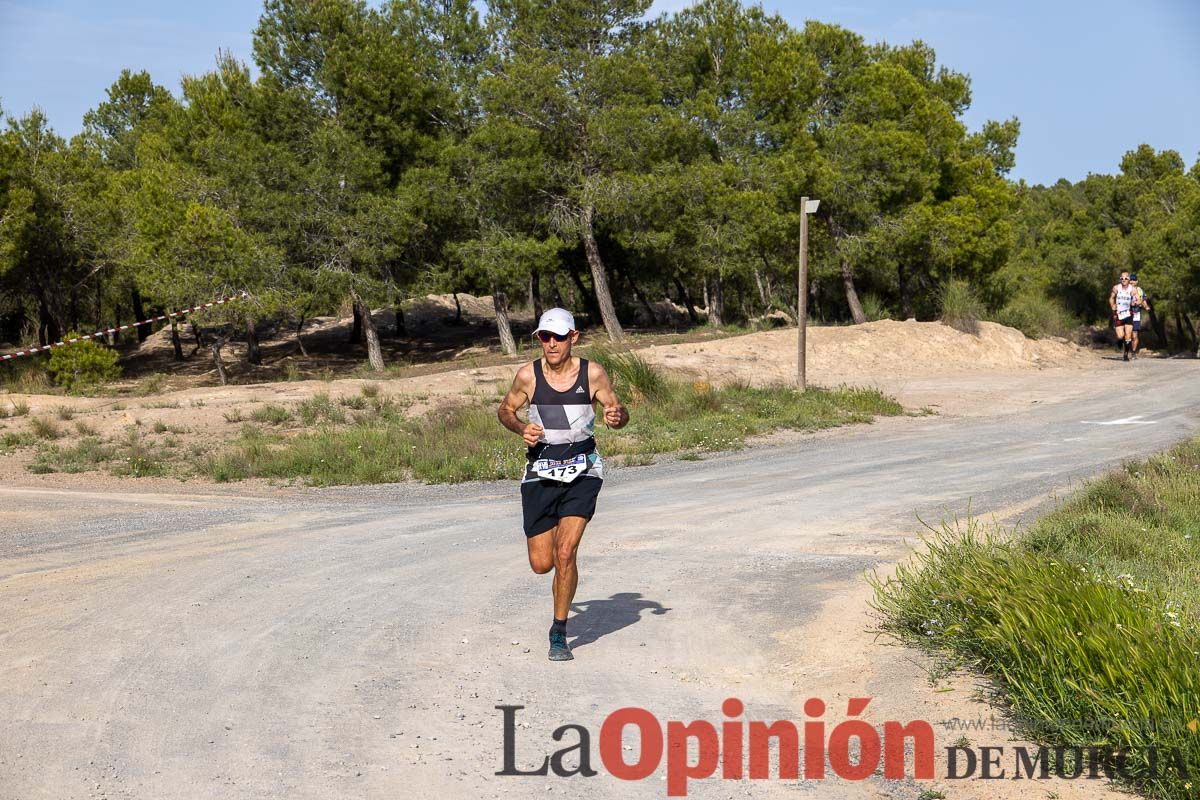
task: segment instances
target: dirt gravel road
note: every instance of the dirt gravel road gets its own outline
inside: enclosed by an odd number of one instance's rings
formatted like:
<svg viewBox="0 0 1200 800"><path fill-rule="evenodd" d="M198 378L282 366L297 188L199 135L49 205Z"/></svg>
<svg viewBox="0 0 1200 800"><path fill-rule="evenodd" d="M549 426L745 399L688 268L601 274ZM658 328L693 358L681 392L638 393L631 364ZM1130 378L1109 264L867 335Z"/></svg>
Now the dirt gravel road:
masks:
<svg viewBox="0 0 1200 800"><path fill-rule="evenodd" d="M1170 444L1200 429L1196 402L1200 363L1146 360L1121 373L1126 389L1115 393L1101 382L1085 392L1063 375L1062 402L1037 402L1001 415L909 418L815 436L782 436L741 453L614 472L581 550L581 580L571 632L577 659L564 665L544 660L550 585L527 569L515 484L185 492L92 492L50 487L0 486L0 798L286 798L664 797L663 769L638 784L612 778L496 777L502 765L502 704L521 705L515 758L526 769L560 746L549 734L565 723L583 724L592 734L592 767L601 768L596 739L605 716L624 705L645 707L661 719L722 721L721 702L732 695L745 702L747 719L804 721L803 701L818 696L829 705L828 728L844 717L847 697L874 697L865 717L874 722L990 715L969 675L932 681L919 655L873 636L863 573L903 559L924 520L967 511L1011 520L1029 515L1084 477ZM939 788L950 797L1100 797L1105 791L1092 782L886 781L876 776L864 782L695 780L690 797L904 797ZM1010 743L1006 732L969 733L972 745ZM962 733L935 725L940 749Z"/></svg>

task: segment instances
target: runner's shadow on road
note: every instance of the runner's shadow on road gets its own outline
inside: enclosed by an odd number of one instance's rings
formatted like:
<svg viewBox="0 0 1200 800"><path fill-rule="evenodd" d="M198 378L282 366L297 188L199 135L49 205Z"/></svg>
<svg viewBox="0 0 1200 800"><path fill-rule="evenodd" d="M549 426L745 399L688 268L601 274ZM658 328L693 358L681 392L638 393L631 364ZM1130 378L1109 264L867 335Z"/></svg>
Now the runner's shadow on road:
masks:
<svg viewBox="0 0 1200 800"><path fill-rule="evenodd" d="M593 643L603 636L630 626L640 621L642 612L647 610L656 615L662 615L672 610L655 601L644 599L640 593L627 592L614 594L609 598L576 603L571 606L576 615L571 620L571 632L576 636L569 646L573 649Z"/></svg>

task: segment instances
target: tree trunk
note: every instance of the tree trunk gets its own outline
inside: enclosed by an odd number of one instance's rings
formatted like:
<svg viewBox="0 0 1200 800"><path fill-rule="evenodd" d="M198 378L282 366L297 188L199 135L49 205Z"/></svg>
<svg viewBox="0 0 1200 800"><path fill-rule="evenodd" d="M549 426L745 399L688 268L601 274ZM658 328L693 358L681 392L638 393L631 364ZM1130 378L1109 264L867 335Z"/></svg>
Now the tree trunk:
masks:
<svg viewBox="0 0 1200 800"><path fill-rule="evenodd" d="M307 352L302 339L302 329L306 319L307 309L301 313L296 330L296 338L299 350L303 357L307 358L309 354Z"/></svg>
<svg viewBox="0 0 1200 800"><path fill-rule="evenodd" d="M1149 316L1152 326L1160 343L1160 348L1169 351L1170 346L1166 330L1165 322L1155 314L1152 306L1147 312Z"/></svg>
<svg viewBox="0 0 1200 800"><path fill-rule="evenodd" d="M397 303L394 308L395 320L395 336L407 335L406 323L404 313L401 304Z"/></svg>
<svg viewBox="0 0 1200 800"><path fill-rule="evenodd" d="M462 322L462 313L461 304L457 292L452 293L456 308L456 312L454 320L454 325L460 325Z"/></svg>
<svg viewBox="0 0 1200 800"><path fill-rule="evenodd" d="M569 274L571 281L566 284L567 304L560 307L568 309L575 313L581 310L581 297L587 299L582 301L586 311L591 312L595 301L587 291L578 273L572 270Z"/></svg>
<svg viewBox="0 0 1200 800"><path fill-rule="evenodd" d="M552 277L552 284L554 292L554 298L556 307L564 308L565 306L564 300L561 293L558 279L559 273L555 273Z"/></svg>
<svg viewBox="0 0 1200 800"><path fill-rule="evenodd" d="M136 323L146 318L141 295L136 287L131 290L131 297L135 319ZM152 331L152 327L150 323L136 326L137 343L142 344Z"/></svg>
<svg viewBox="0 0 1200 800"><path fill-rule="evenodd" d="M592 320L600 318L601 314L599 306L593 293L588 290L582 279L581 273L572 271L571 276L574 282L574 287L567 285L572 309L576 309L581 303ZM578 293L573 290L577 287Z"/></svg>
<svg viewBox="0 0 1200 800"><path fill-rule="evenodd" d="M1197 337L1195 329L1186 311L1180 311L1184 325L1184 329L1190 343L1191 347L1195 349L1197 354L1197 358L1200 358L1200 344L1197 343Z"/></svg>
<svg viewBox="0 0 1200 800"><path fill-rule="evenodd" d="M82 316L79 311L79 296L77 291L72 290L68 304L67 330L83 330L88 324L80 322Z"/></svg>
<svg viewBox="0 0 1200 800"><path fill-rule="evenodd" d="M60 319L53 308L52 297L39 285L36 290L36 295L38 303L38 327L39 343L43 345L56 343L61 340L66 330L62 325L64 321Z"/></svg>
<svg viewBox="0 0 1200 800"><path fill-rule="evenodd" d="M508 314L507 299L505 294L497 284L493 286L493 299L498 332L503 352L507 355L514 355L518 352L516 344L511 328Z"/></svg>
<svg viewBox="0 0 1200 800"><path fill-rule="evenodd" d="M535 324L540 318L543 312L540 293L540 277L537 271L535 270L530 272L528 288L529 300L529 304L534 316Z"/></svg>
<svg viewBox="0 0 1200 800"><path fill-rule="evenodd" d="M699 324L698 314L697 314L693 300L680 279L676 276L673 280L676 287L682 304L686 306L690 321L694 324Z"/></svg>
<svg viewBox="0 0 1200 800"><path fill-rule="evenodd" d="M649 301L628 272L621 273L631 287L635 297L638 302L647 316L649 324L656 326L659 324L658 317Z"/></svg>
<svg viewBox="0 0 1200 800"><path fill-rule="evenodd" d="M195 355L204 346L203 342L203 338L200 330L196 323L192 322L190 324L191 329L196 345L192 355Z"/></svg>
<svg viewBox="0 0 1200 800"><path fill-rule="evenodd" d="M221 350L225 343L224 339L219 337L215 337L210 345L214 363L221 386L228 385L228 376L221 355Z"/></svg>
<svg viewBox="0 0 1200 800"><path fill-rule="evenodd" d="M902 314L906 321L915 318L912 302L912 297L911 284L907 270L903 264L897 264L897 270L898 282Z"/></svg>
<svg viewBox="0 0 1200 800"><path fill-rule="evenodd" d="M248 317L246 321L247 355L247 363L254 365L262 365L262 356L255 326L255 322L253 318Z"/></svg>
<svg viewBox="0 0 1200 800"><path fill-rule="evenodd" d="M358 301L352 302L352 311L353 317L352 328L349 339L349 343L354 344L363 342L363 323Z"/></svg>
<svg viewBox="0 0 1200 800"><path fill-rule="evenodd" d="M846 297L854 324L863 324L868 321L862 308L854 283L853 270L847 258L843 257L840 265L842 280Z"/></svg>
<svg viewBox="0 0 1200 800"><path fill-rule="evenodd" d="M760 298L763 309L769 311L770 307L768 300L768 296L760 273L758 269L754 267L753 272L756 285Z"/></svg>
<svg viewBox="0 0 1200 800"><path fill-rule="evenodd" d="M96 327L100 327L102 318L102 289L100 276L98 274L96 284L94 319L96 322ZM108 338L107 336L103 338L107 344Z"/></svg>
<svg viewBox="0 0 1200 800"><path fill-rule="evenodd" d="M372 371L381 372L385 369L378 331L372 318L370 310L357 293L352 293L353 304L357 317L360 321L361 329L365 334L368 357L368 363Z"/></svg>
<svg viewBox="0 0 1200 800"><path fill-rule="evenodd" d="M605 270L594 235L593 220L594 210L590 204L586 204L582 210L581 219L581 230L585 252L591 272L596 298L603 323L611 341L619 341L623 339L623 331L616 314L608 284Z"/></svg>
<svg viewBox="0 0 1200 800"><path fill-rule="evenodd" d="M723 317L724 310L723 283L719 274L714 277L706 280L706 297L708 309L708 322L710 326L718 327L724 324Z"/></svg>
<svg viewBox="0 0 1200 800"><path fill-rule="evenodd" d="M175 318L171 318L171 339L174 352L174 360L179 361L184 360L182 348L181 340Z"/></svg>

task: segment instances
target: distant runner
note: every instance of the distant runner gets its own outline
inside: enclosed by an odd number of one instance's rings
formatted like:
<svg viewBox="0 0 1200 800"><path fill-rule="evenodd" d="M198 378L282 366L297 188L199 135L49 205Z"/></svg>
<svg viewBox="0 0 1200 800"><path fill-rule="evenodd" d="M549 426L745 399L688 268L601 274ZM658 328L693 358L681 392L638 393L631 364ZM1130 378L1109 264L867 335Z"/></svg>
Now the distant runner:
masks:
<svg viewBox="0 0 1200 800"><path fill-rule="evenodd" d="M1134 295L1134 291L1130 284L1130 273L1126 271L1121 271L1119 283L1113 287L1109 300L1110 307L1113 313L1113 322L1119 345L1122 349L1124 361L1129 361L1133 334L1133 314L1132 307Z"/></svg>
<svg viewBox="0 0 1200 800"><path fill-rule="evenodd" d="M524 526L530 566L537 575L555 569L553 584L554 611L549 636L549 660L562 661L574 659L566 641L566 623L578 582L576 555L585 527L593 515L603 479L603 465L594 440L595 403L602 405L604 423L614 429L625 427L630 417L614 392L603 367L570 354L579 337L572 314L557 307L543 313L535 333L542 345L543 357L521 367L497 412L503 426L522 436L528 446L526 470L521 485ZM521 422L516 413L528 402L529 423Z"/></svg>
<svg viewBox="0 0 1200 800"><path fill-rule="evenodd" d="M1138 277L1136 273L1130 273L1130 284L1134 292L1131 308L1133 313L1132 320L1132 344L1130 358L1136 360L1139 347L1139 335L1141 328L1143 311L1149 313L1151 309L1148 296L1143 289L1138 286Z"/></svg>

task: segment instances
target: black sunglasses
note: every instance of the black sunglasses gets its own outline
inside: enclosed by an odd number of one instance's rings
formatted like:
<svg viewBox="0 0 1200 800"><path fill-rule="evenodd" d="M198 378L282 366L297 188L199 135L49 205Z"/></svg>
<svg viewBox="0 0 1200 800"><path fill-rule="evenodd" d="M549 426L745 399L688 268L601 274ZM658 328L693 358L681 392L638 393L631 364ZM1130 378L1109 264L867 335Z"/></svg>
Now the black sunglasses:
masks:
<svg viewBox="0 0 1200 800"><path fill-rule="evenodd" d="M559 342L564 342L570 337L570 333L564 334L559 334L547 331L540 331L535 334L539 340L544 343L548 343L552 340Z"/></svg>

